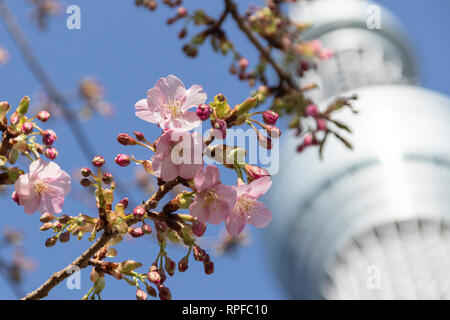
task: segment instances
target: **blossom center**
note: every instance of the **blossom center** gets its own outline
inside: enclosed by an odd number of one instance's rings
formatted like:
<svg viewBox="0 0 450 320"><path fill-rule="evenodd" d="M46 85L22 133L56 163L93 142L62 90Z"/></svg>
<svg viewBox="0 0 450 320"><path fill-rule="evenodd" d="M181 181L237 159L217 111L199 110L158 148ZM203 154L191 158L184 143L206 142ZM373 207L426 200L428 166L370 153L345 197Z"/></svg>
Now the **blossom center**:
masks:
<svg viewBox="0 0 450 320"><path fill-rule="evenodd" d="M169 98L167 104L166 103L163 107L169 112L173 118L179 117L181 114L181 102L178 100L173 98Z"/></svg>
<svg viewBox="0 0 450 320"><path fill-rule="evenodd" d="M236 206L241 215L246 215L248 219L249 218L256 216L258 212L256 202L256 200L248 197L244 195L244 196L239 197L239 198L236 203Z"/></svg>
<svg viewBox="0 0 450 320"><path fill-rule="evenodd" d="M219 198L217 194L215 192L211 191L204 191L200 193L200 197L204 200L204 206L213 206Z"/></svg>
<svg viewBox="0 0 450 320"><path fill-rule="evenodd" d="M36 180L33 185L34 189L37 193L40 196L48 192L49 191L49 187L45 181L41 180Z"/></svg>

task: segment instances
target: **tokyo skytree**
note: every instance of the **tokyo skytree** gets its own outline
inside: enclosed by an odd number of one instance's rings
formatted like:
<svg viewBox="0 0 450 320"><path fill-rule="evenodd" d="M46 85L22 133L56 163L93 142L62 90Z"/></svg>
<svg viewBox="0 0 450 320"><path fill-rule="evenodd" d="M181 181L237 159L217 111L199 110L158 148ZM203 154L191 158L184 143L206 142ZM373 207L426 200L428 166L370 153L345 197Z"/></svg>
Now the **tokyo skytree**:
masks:
<svg viewBox="0 0 450 320"><path fill-rule="evenodd" d="M276 262L279 278L291 297L297 299L445 299L450 296L450 142L450 98L418 86L420 79L416 60L405 33L395 17L387 10L371 2L360 0L318 0L301 2L291 7L290 18L297 21L314 21L314 26L304 35L306 39L320 39L326 47L335 50L335 56L319 64L317 70L309 70L300 84L315 82L320 88L311 93L322 109L337 97L359 96L354 105L360 112L356 115L341 112L340 117L352 127L353 134L348 137L353 142L354 150L350 152L337 141L327 141L322 162L316 151L295 152L300 140L295 136L286 137L280 148L280 172L273 176L275 183L269 201L274 214L273 225L269 231L272 259Z"/></svg>

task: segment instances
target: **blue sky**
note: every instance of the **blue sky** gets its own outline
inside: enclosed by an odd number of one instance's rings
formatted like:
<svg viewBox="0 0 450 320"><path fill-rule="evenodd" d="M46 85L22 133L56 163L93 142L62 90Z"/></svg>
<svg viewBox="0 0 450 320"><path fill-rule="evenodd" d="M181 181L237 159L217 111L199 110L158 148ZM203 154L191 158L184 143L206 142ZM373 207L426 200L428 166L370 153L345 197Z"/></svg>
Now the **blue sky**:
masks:
<svg viewBox="0 0 450 320"><path fill-rule="evenodd" d="M147 89L151 87L159 77L174 74L181 78L187 86L201 83L210 98L221 91L233 105L248 97L249 88L228 74L229 59L213 53L206 44L195 61L186 57L181 52L182 42L177 39L179 25L168 27L164 23L170 12L164 7L153 13L134 6L134 1L65 0L66 5L79 4L82 14L82 30L68 30L65 23L66 15L54 18L47 32L40 32L29 20L30 7L25 0L8 1L29 38L35 53L61 91L70 92L76 89L77 82L85 76L94 76L107 88L106 97L116 108L116 116L108 119L96 116L84 125L97 152L105 157L111 165L116 153L129 152L142 157L146 154L138 149L127 149L116 142L115 138L118 133L138 130L155 139L159 131L134 116L134 102L144 97ZM288 298L276 280L276 272L266 253L267 238L264 230L250 229L252 242L250 247L241 249L236 255L214 258L216 271L212 276L204 275L201 264L191 261L189 270L166 281L175 299L280 299ZM450 94L447 75L449 70L450 45L448 41L450 2L443 0L391 0L378 1L392 10L403 23L417 52L424 86L446 94ZM0 226L11 226L23 231L25 235L24 245L27 254L37 262L37 270L27 275L24 284L24 291L30 291L47 279L51 273L67 265L90 244L85 240L59 244L52 248L45 248L43 244L50 233L39 231L39 214L28 216L9 199L9 188L0 203ZM41 88L28 69L4 28L0 24L0 44L10 52L11 58L8 64L0 68L0 99L15 104L25 95L35 96ZM58 134L57 146L60 155L56 161L68 172L87 164L63 120L48 123ZM141 240L122 243L119 247L119 259L131 258L149 265L156 255L156 246L153 240ZM133 299L135 290L124 282L109 278L102 296L106 299ZM79 299L90 288L89 271L83 270L82 275L82 290L68 290L63 282L48 297L55 299ZM230 37L234 39L239 51L246 54L250 61L258 57L233 24L228 22ZM69 197L64 209L67 214L75 215L80 212L90 214L93 210ZM221 11L223 1L197 0L193 4L212 14ZM119 169L112 165L115 175L130 183L131 168ZM8 299L16 298L0 279L0 298ZM177 248L169 250L173 259L180 259L185 253ZM132 191L133 197L142 200L149 196L141 192ZM221 230L214 227L207 239L215 238ZM242 0L241 9L258 0ZM231 183L234 178L228 177L224 181ZM278 212L273 212L276 220Z"/></svg>

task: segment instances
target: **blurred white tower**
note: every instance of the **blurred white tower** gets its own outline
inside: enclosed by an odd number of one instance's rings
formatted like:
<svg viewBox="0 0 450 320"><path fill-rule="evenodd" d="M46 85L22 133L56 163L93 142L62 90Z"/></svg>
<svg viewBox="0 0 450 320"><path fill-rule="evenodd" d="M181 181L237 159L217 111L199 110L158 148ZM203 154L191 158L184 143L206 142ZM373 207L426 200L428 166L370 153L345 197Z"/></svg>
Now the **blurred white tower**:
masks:
<svg viewBox="0 0 450 320"><path fill-rule="evenodd" d="M291 7L291 19L301 21L312 21L316 25L306 34L306 39L319 38L326 47L336 50L335 56L307 74L306 82L315 81L322 88L313 93L314 101L322 101L323 106L337 95L344 96L359 95L355 105L361 114L354 116L344 112L338 116L351 126L355 134L349 137L356 149L351 153L337 141L329 140L325 148L324 160L320 161L316 150L308 149L300 155L295 150L300 141L295 137L286 137L281 148L280 172L273 177L275 183L269 201L274 217L270 231L273 259L279 277L293 299L444 299L450 296L450 142L450 100L440 94L415 86L418 78L415 60L404 33L394 17L385 9L363 0L316 0L312 2L304 1ZM380 29L376 29L378 13L380 20Z"/></svg>

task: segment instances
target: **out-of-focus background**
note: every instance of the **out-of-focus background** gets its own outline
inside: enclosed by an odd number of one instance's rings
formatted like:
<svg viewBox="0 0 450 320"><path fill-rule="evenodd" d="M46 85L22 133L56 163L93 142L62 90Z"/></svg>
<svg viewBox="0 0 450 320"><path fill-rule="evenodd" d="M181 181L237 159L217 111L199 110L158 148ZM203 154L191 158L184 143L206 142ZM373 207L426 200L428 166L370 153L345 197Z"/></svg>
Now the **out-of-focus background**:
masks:
<svg viewBox="0 0 450 320"><path fill-rule="evenodd" d="M167 27L165 20L174 13L162 6L154 13L134 6L134 1L64 1L64 5L77 4L81 9L81 30L67 30L65 14L52 18L46 32L40 32L30 17L31 6L24 0L8 1L30 40L33 50L60 90L69 96L75 95L78 82L86 76L94 76L105 87L105 98L115 110L115 115L105 117L95 114L83 125L97 153L103 155L113 169L114 174L123 180L135 200L144 200L149 194L135 187L133 176L135 172L132 166L120 169L112 163L116 153L132 153L139 157L146 156L142 150L123 147L114 140L118 133L138 130L155 139L159 130L134 116L134 103L145 95L159 77L174 73L187 85L201 84L210 98L221 91L233 105L249 96L249 89L245 83L240 83L228 73L229 59L216 54L206 44L196 59L187 58L181 51L182 42L176 37L180 27ZM189 270L166 281L175 299L284 299L289 297L278 283L277 272L267 253L267 231L249 228L250 246L223 257L214 257L216 273L209 276L204 275L201 264L191 260ZM450 48L448 37L450 25L446 16L450 9L450 3L442 0L391 1L385 0L379 2L397 15L411 38L420 62L423 86L450 95L448 79ZM50 232L39 232L39 213L28 216L10 200L11 188L7 188L0 200L0 227L17 229L23 232L25 253L36 262L36 270L26 274L23 284L24 294L38 286L54 272L64 267L90 245L86 239L57 245L52 248L45 248L44 243ZM14 106L25 95L30 95L37 104L42 95L40 86L27 67L3 25L0 25L0 46L8 50L10 57L8 63L0 68L0 100L7 100ZM88 165L63 119L48 122L58 135L56 147L59 151L58 163L72 175L74 188L64 207L64 212L73 215L80 213L90 214L95 199L83 197L76 179L78 168ZM157 250L153 238L125 241L118 248L119 258L139 260L148 266L154 260ZM91 286L88 270L82 270L81 290L69 290L63 282L50 293L49 299L80 299ZM102 296L106 299L134 299L135 290L122 281L108 279ZM232 23L228 23L230 36L251 62L257 55ZM221 1L198 0L187 9L202 7L206 12L219 13L223 5ZM206 249L213 251L211 247L222 235L222 227L212 227L203 240ZM0 278L0 299L15 299L17 297ZM241 10L252 4L258 0L239 0ZM184 255L184 251L174 248L168 250L178 259ZM284 213L273 211L274 220ZM224 182L231 183L234 178L224 177ZM82 104L74 102L71 107L78 107Z"/></svg>

